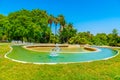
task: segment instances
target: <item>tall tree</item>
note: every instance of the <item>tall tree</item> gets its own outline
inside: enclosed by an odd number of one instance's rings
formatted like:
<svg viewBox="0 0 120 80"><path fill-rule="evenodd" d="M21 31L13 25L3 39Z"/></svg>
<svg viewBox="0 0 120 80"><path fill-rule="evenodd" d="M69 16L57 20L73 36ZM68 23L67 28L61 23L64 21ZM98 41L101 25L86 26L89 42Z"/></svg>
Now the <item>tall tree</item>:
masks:
<svg viewBox="0 0 120 80"><path fill-rule="evenodd" d="M55 29L55 33L56 35L57 31L58 20L59 22L58 18L55 17L54 19Z"/></svg>
<svg viewBox="0 0 120 80"><path fill-rule="evenodd" d="M57 29L58 21L59 21L57 17L54 17L54 21L55 27L55 44L56 42L57 36L56 38L57 33Z"/></svg>
<svg viewBox="0 0 120 80"><path fill-rule="evenodd" d="M3 37L5 34L6 36L5 32L5 28L6 16L5 16L1 14L0 17L0 40L4 40Z"/></svg>
<svg viewBox="0 0 120 80"><path fill-rule="evenodd" d="M62 15L58 15L58 19L60 24L60 31L62 31L65 26L66 22L64 16Z"/></svg>
<svg viewBox="0 0 120 80"><path fill-rule="evenodd" d="M78 30L74 29L72 24L71 23L67 25L65 25L65 26L61 32L59 32L59 35L61 43L68 43L68 41L71 37L75 36L75 35L77 31Z"/></svg>
<svg viewBox="0 0 120 80"><path fill-rule="evenodd" d="M112 32L113 35L118 36L118 30L117 29L113 29Z"/></svg>
<svg viewBox="0 0 120 80"><path fill-rule="evenodd" d="M51 15L47 18L50 18L48 20L48 24L50 24L50 29L52 29L52 24L54 20L54 16L52 15Z"/></svg>
<svg viewBox="0 0 120 80"><path fill-rule="evenodd" d="M116 46L118 42L119 37L118 34L118 30L117 29L113 29L112 33L108 35L109 40L107 41L109 41L109 45L112 46Z"/></svg>

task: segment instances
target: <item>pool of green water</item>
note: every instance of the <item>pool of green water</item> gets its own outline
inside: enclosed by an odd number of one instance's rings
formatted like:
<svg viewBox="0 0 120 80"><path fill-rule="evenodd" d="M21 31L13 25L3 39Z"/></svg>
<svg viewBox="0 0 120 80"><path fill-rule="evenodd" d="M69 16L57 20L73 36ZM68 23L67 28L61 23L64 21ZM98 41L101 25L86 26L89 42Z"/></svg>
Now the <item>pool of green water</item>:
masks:
<svg viewBox="0 0 120 80"><path fill-rule="evenodd" d="M24 49L22 46L12 46L13 50L8 54L6 56L10 59L14 61L22 62L35 63L45 64L50 63L67 63L86 62L90 61L101 60L109 58L115 56L117 53L117 51L107 48L97 48L101 51L89 52L83 52L85 53L81 52L83 53L79 52L75 53L71 52L73 53L69 52L68 53L64 52L60 52L59 55L60 56L54 57L49 56L50 54L50 52L37 52Z"/></svg>

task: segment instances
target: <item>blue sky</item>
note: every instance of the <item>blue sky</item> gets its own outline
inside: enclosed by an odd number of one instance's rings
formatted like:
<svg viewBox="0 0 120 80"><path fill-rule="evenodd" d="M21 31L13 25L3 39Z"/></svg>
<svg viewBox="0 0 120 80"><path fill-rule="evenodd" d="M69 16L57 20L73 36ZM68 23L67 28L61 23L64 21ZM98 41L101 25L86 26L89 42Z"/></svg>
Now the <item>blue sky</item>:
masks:
<svg viewBox="0 0 120 80"><path fill-rule="evenodd" d="M19 10L23 8L24 9L28 9L30 10L38 8L41 9L45 10L50 14L52 14L56 16L60 14L63 14L68 22L72 22L77 30L80 31L89 31L94 34L99 33L103 33L101 32L109 33L113 31L111 30L115 28L119 30L119 34L120 32L120 0L1 0L0 3L0 13L6 15L12 12Z"/></svg>

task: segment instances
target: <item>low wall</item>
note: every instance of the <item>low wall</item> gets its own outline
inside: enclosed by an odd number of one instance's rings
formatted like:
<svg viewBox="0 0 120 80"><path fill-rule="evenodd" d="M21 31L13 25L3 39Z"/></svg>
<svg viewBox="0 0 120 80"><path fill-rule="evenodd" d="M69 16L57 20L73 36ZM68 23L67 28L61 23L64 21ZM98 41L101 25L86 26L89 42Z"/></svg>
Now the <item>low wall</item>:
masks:
<svg viewBox="0 0 120 80"><path fill-rule="evenodd" d="M79 48L81 46L79 45L69 45L68 48Z"/></svg>
<svg viewBox="0 0 120 80"><path fill-rule="evenodd" d="M84 49L91 51L96 51L98 49L89 47L84 47Z"/></svg>
<svg viewBox="0 0 120 80"><path fill-rule="evenodd" d="M28 45L27 48L40 47L55 47L57 45L53 44L40 44L38 45ZM68 47L68 44L60 44L57 46L62 47Z"/></svg>

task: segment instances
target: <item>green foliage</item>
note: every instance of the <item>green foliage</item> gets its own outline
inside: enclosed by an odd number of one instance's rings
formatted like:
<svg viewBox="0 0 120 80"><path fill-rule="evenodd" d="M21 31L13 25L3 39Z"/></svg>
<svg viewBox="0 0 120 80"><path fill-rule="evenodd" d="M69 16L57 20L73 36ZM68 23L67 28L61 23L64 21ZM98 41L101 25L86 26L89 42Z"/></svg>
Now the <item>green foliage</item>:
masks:
<svg viewBox="0 0 120 80"><path fill-rule="evenodd" d="M23 9L18 11L17 11L9 14L7 17L8 18L0 17L5 19L0 19L1 20L0 25L2 26L0 26L1 28L0 33L3 33L3 31L5 36L6 34L7 38L9 41L14 40L18 40L32 42L49 42L45 40L49 38L49 34L47 33L51 33L51 32L48 26L48 13L47 15L46 11L38 10L40 9L35 9L31 11ZM1 38L2 40L1 36L4 36L2 35L0 35L0 40Z"/></svg>
<svg viewBox="0 0 120 80"><path fill-rule="evenodd" d="M73 37L70 38L69 41L70 44L91 44L92 41L91 41L93 37L93 36L89 31L87 32L80 32Z"/></svg>
<svg viewBox="0 0 120 80"><path fill-rule="evenodd" d="M104 33L98 33L93 39L94 44L97 45L108 45L107 42L107 35Z"/></svg>
<svg viewBox="0 0 120 80"><path fill-rule="evenodd" d="M117 29L113 29L112 33L110 34L108 34L108 41L110 46L117 46L117 43L119 43L120 36L119 38Z"/></svg>
<svg viewBox="0 0 120 80"><path fill-rule="evenodd" d="M119 46L120 40L120 36L118 35L118 31L117 29L113 29L112 33L108 34L108 35L104 33L99 33L95 35L91 34L88 30L88 32L78 32L77 34L77 31L74 27L72 23L66 23L65 17L63 15L59 15L56 17L53 15L49 15L46 11L37 9L29 10L23 9L18 11L10 13L8 16L0 15L0 41L6 41L19 40L23 42L23 41L27 42L44 43L62 43L79 44L83 44L100 45L106 45L115 46ZM53 26L55 30L53 34L52 30L53 28L52 29ZM61 29L56 29L59 27ZM53 24L55 25L52 25Z"/></svg>
<svg viewBox="0 0 120 80"><path fill-rule="evenodd" d="M68 43L69 39L74 36L76 35L77 30L72 27L74 26L70 23L64 27L62 31L59 32L60 42L63 43Z"/></svg>

